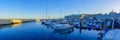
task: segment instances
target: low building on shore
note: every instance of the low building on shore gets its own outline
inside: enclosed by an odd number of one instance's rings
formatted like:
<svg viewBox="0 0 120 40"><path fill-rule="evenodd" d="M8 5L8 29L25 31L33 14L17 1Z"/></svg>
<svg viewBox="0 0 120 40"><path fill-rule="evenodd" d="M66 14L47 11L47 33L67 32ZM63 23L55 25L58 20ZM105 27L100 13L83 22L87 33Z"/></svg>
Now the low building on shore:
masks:
<svg viewBox="0 0 120 40"><path fill-rule="evenodd" d="M73 19L71 20L76 19L80 19L82 17L82 19L87 20L92 18L95 19L99 20L106 19L119 19L120 21L120 13L119 13L112 11L111 12L103 14L76 14L69 15L64 17L66 20L70 20ZM83 17L83 15L84 15L86 16Z"/></svg>

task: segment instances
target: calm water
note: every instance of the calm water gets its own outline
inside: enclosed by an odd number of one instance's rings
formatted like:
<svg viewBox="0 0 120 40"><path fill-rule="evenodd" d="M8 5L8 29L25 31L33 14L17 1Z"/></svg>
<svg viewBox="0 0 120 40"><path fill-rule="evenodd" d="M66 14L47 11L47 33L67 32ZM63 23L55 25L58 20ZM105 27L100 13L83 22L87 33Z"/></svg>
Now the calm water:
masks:
<svg viewBox="0 0 120 40"><path fill-rule="evenodd" d="M72 31L67 30L67 31L60 32L56 32L52 29L48 27L44 26L39 23L33 22L29 23L24 23L20 25L16 26L15 25L1 26L0 29L0 40L97 40L97 38L99 31L93 30L90 31L86 30L82 30L82 33L80 33L80 30L75 28L72 29Z"/></svg>

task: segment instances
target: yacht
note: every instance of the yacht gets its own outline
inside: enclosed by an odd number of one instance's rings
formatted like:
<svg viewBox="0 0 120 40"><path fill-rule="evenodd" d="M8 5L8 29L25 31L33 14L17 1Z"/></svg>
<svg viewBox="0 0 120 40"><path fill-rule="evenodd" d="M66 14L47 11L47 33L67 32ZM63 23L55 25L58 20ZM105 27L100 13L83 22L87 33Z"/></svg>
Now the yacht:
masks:
<svg viewBox="0 0 120 40"><path fill-rule="evenodd" d="M55 30L59 31L70 30L74 27L66 22L62 22L60 23L53 24L52 28Z"/></svg>

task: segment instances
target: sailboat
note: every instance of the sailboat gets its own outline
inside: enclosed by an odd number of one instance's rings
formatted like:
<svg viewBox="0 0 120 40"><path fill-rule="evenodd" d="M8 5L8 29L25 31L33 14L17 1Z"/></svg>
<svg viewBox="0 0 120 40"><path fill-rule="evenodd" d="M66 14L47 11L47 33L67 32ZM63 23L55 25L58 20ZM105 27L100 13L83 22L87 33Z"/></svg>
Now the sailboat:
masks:
<svg viewBox="0 0 120 40"><path fill-rule="evenodd" d="M68 30L73 28L73 26L68 23L67 20L61 19L62 18L58 19L61 20L59 22L53 25L53 29L56 30L62 31L66 29ZM60 16L61 18L61 14L62 10L60 10Z"/></svg>
<svg viewBox="0 0 120 40"><path fill-rule="evenodd" d="M45 20L41 20L41 22L44 26L45 23Z"/></svg>
<svg viewBox="0 0 120 40"><path fill-rule="evenodd" d="M46 5L46 19L44 21L43 19L41 23L44 25L51 25L51 21L48 19L47 18L47 17L48 5Z"/></svg>

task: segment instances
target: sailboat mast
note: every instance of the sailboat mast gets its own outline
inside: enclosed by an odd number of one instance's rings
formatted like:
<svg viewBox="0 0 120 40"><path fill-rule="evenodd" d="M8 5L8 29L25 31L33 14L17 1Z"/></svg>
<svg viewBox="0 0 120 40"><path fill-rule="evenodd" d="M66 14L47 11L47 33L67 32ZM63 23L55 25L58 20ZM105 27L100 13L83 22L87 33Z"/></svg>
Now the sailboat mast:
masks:
<svg viewBox="0 0 120 40"><path fill-rule="evenodd" d="M63 17L62 16L61 14L62 10L58 11L60 12L60 17L59 18Z"/></svg>
<svg viewBox="0 0 120 40"><path fill-rule="evenodd" d="M47 1L46 4L46 12L45 10L46 15L46 19L47 21L47 17L48 7Z"/></svg>

